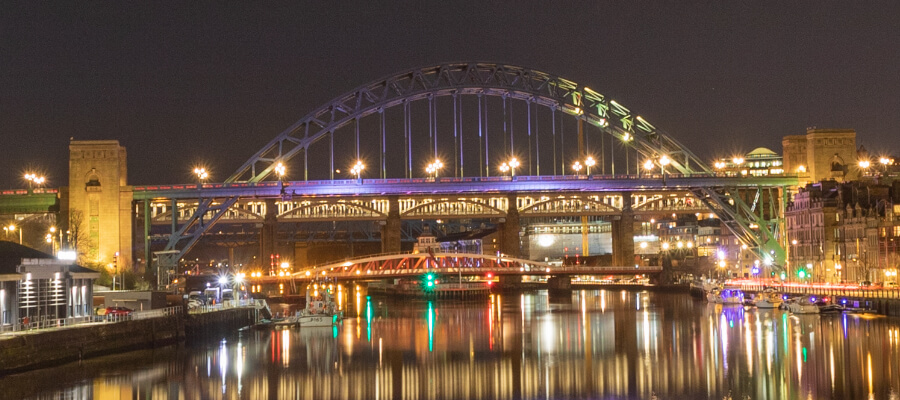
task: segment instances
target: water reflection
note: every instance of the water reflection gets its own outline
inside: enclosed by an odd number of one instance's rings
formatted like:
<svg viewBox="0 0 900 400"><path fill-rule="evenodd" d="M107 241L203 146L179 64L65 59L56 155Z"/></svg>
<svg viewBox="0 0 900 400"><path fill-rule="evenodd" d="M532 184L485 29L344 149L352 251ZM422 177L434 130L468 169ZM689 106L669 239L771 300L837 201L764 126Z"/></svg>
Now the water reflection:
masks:
<svg viewBox="0 0 900 400"><path fill-rule="evenodd" d="M248 331L205 344L128 353L0 379L2 398L188 398L221 399L293 398L304 399L407 398L534 399L557 398L778 398L854 398L897 399L900 382L900 319L850 315L793 315L780 311L705 304L685 295L627 291L576 291L552 297L545 292L497 295L478 303L392 301L353 294L345 297L347 317L341 327Z"/></svg>

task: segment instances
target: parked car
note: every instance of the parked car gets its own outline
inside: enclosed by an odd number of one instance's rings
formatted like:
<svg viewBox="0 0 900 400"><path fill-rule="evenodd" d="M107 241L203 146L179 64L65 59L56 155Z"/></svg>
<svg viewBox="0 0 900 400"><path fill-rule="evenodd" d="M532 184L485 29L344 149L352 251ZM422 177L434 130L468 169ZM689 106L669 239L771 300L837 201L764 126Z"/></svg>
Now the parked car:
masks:
<svg viewBox="0 0 900 400"><path fill-rule="evenodd" d="M131 314L134 310L124 307L113 306L115 307L107 307L104 315L109 316L126 316Z"/></svg>

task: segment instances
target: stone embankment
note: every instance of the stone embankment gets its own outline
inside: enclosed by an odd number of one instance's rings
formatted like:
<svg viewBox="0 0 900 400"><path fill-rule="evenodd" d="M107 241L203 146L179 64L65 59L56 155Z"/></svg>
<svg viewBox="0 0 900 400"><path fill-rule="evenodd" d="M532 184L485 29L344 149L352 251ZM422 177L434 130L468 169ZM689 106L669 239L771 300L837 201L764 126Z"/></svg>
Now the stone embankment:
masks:
<svg viewBox="0 0 900 400"><path fill-rule="evenodd" d="M65 327L7 333L0 335L0 375L52 366L93 357L139 349L168 345L184 340L197 340L225 333L257 323L258 311L253 308L234 308L197 314L175 313L150 318L115 322L101 322L81 324Z"/></svg>

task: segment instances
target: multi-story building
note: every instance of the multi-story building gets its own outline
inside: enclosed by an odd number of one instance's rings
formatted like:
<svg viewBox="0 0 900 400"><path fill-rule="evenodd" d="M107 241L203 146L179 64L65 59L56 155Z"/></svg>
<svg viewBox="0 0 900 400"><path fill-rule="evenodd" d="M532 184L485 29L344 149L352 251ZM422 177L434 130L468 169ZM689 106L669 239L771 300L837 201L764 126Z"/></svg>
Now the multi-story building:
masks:
<svg viewBox="0 0 900 400"><path fill-rule="evenodd" d="M896 197L900 190L900 181L895 181L893 187L868 183L855 182L842 191L844 197L842 213L842 223L838 231L839 237L837 247L838 259L848 281L897 282L897 271L900 266L900 215L900 203Z"/></svg>
<svg viewBox="0 0 900 400"><path fill-rule="evenodd" d="M783 162L785 172L799 174L800 186L825 180L848 181L854 179L860 175L860 170L857 165L856 131L852 129L819 129L808 127L806 135L790 135L783 138Z"/></svg>
<svg viewBox="0 0 900 400"><path fill-rule="evenodd" d="M811 280L831 282L892 282L896 282L896 272L900 263L900 217L900 203L897 196L900 191L900 182L896 182L893 187L876 184L871 181L856 181L840 184L834 181L824 181L817 184L810 184L799 190L785 212L788 244L788 268L794 278L799 277L802 270Z"/></svg>
<svg viewBox="0 0 900 400"><path fill-rule="evenodd" d="M788 244L788 272L791 276L805 280L833 282L837 280L835 265L835 245L838 222L838 184L834 181L825 181L815 184L810 184L800 189L786 209L785 216Z"/></svg>

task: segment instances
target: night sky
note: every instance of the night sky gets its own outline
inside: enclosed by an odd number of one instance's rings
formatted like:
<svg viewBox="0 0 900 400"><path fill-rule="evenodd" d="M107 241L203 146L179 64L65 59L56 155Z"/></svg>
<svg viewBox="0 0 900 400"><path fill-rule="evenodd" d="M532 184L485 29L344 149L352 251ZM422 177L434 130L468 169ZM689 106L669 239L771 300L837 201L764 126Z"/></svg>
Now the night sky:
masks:
<svg viewBox="0 0 900 400"><path fill-rule="evenodd" d="M804 133L807 127L857 129L859 143L876 152L900 150L900 1L649 2L512 2L458 1L436 2L318 2L287 3L153 2L4 2L0 7L0 188L25 187L21 174L33 169L46 175L52 187L67 185L68 139L118 139L128 150L129 184L191 182L191 167L198 162L211 166L214 181L224 179L273 137L312 110L352 88L405 69L451 61L494 61L526 66L580 82L618 101L676 137L704 159L763 146L781 152L781 136Z"/></svg>

